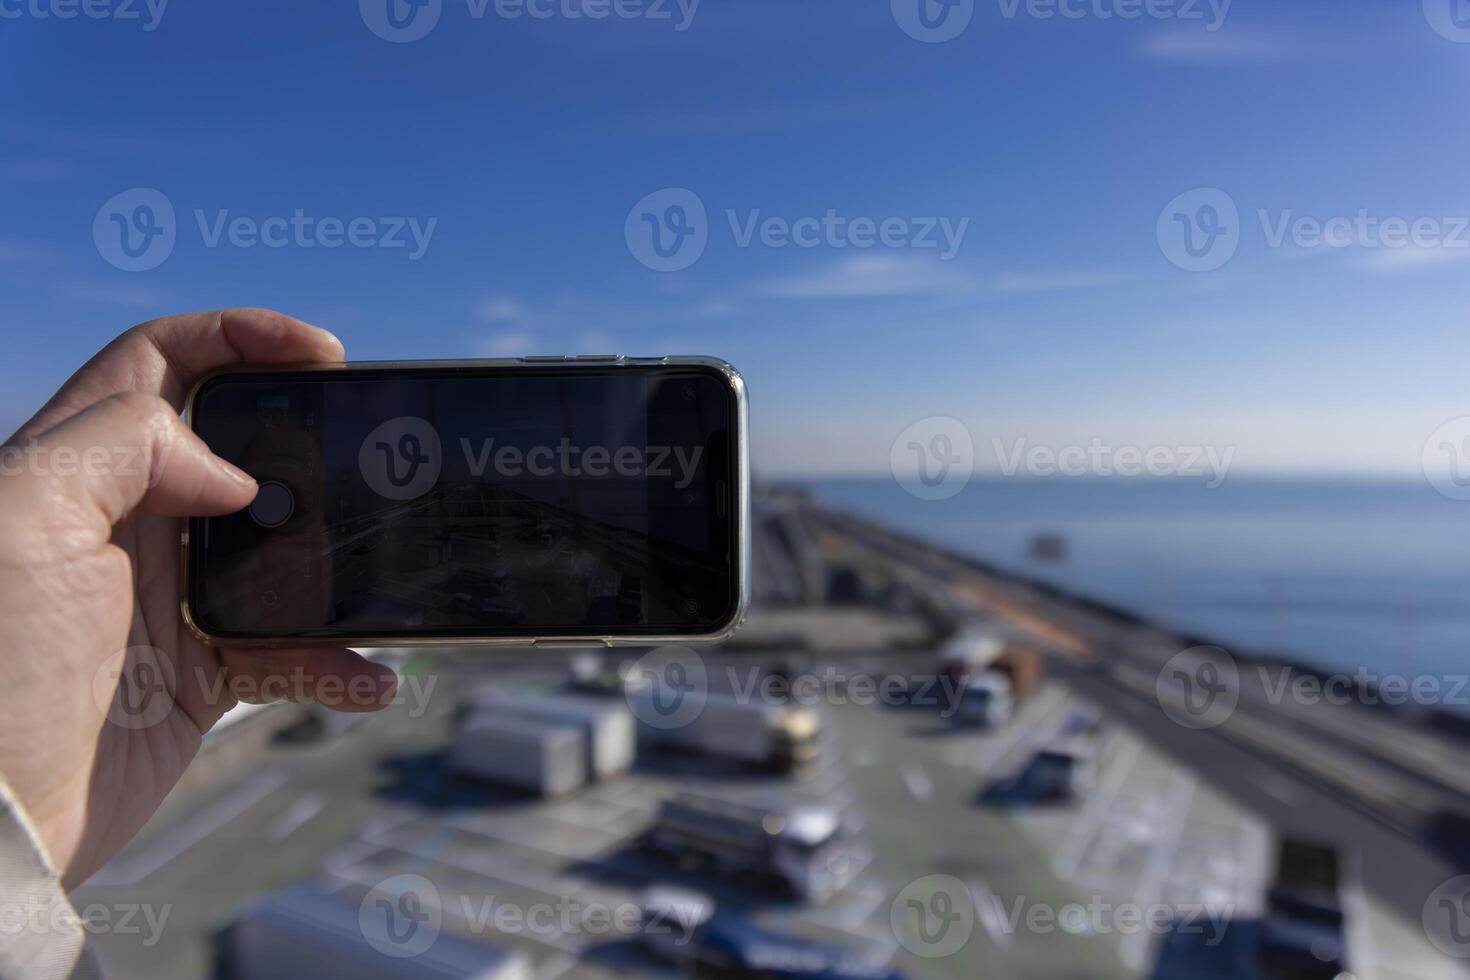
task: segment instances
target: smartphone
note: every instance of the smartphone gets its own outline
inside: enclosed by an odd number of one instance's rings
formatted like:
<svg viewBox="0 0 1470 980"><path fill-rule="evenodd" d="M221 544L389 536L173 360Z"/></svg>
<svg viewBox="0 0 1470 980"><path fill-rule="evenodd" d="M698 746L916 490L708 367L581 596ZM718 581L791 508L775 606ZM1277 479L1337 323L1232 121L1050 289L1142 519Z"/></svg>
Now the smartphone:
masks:
<svg viewBox="0 0 1470 980"><path fill-rule="evenodd" d="M187 399L185 420L214 452L257 478L259 491L249 508L230 515L190 519L184 535L183 618L196 635L210 644L268 646L317 642L362 646L435 644L626 645L722 639L738 627L749 597L747 405L744 382L731 365L711 357L606 357L347 364L322 367L225 369L201 379Z"/></svg>

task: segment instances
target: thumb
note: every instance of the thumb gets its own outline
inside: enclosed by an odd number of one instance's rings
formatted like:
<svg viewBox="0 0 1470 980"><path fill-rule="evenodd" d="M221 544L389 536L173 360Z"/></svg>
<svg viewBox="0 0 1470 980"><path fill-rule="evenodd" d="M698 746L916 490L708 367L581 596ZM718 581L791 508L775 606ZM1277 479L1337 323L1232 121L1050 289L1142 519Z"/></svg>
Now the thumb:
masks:
<svg viewBox="0 0 1470 980"><path fill-rule="evenodd" d="M42 516L59 502L100 530L104 541L114 525L134 509L167 516L199 516L229 513L248 505L257 489L253 478L212 453L199 437L187 428L169 403L160 397L127 391L104 399L22 445L8 445L0 450L0 470L5 488L23 498L19 512Z"/></svg>

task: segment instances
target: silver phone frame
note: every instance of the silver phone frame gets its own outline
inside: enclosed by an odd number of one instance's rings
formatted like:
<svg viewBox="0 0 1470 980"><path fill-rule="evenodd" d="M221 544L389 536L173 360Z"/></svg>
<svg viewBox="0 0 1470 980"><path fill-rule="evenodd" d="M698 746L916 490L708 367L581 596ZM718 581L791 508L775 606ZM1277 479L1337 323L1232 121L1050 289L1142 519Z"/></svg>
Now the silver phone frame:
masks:
<svg viewBox="0 0 1470 980"><path fill-rule="evenodd" d="M189 520L181 523L180 604L183 623L198 640L211 646L226 648L269 649L321 646L384 647L474 647L605 648L714 643L729 639L744 622L751 600L750 559L750 486L748 396L745 380L735 367L721 358L699 355L674 355L647 357L619 355L574 355L473 359L443 359L342 362L323 364L233 365L207 372L196 380L185 401L182 419L193 430L196 397L206 383L219 376L231 374L263 374L305 370L323 372L369 370L457 368L532 368L563 367L570 370L627 367L698 367L714 369L726 382L736 402L735 465L731 511L735 521L737 601L730 617L712 632L688 634L612 634L596 636L529 635L483 637L381 636L345 634L320 637L266 637L245 639L214 636L197 626L189 605Z"/></svg>

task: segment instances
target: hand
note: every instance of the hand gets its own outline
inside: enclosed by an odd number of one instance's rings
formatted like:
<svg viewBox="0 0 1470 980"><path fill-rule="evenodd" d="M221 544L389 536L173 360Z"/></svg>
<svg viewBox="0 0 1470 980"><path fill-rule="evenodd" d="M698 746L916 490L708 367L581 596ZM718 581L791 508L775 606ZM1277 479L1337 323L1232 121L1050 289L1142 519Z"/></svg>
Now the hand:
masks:
<svg viewBox="0 0 1470 980"><path fill-rule="evenodd" d="M197 375L234 362L340 362L344 350L332 334L277 313L240 309L163 318L128 330L94 357L0 451L0 774L28 813L66 886L77 886L130 839L155 811L199 749L202 736L238 700L268 699L271 688L296 701L329 692L334 707L371 711L389 702L396 687L392 671L339 647L249 652L214 649L196 641L180 620L180 518L230 513L248 505L256 492L255 481L211 452L179 419L182 402Z"/></svg>

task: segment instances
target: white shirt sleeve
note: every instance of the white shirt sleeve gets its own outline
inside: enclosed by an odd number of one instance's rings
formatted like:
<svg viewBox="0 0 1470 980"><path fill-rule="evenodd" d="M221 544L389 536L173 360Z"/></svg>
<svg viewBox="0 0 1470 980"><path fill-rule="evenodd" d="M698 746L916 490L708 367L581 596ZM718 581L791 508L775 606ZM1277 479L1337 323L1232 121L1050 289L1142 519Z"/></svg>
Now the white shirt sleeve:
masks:
<svg viewBox="0 0 1470 980"><path fill-rule="evenodd" d="M4 780L0 778L0 977L4 980L93 980L102 976L77 914L62 888L59 874L54 870L35 830Z"/></svg>

